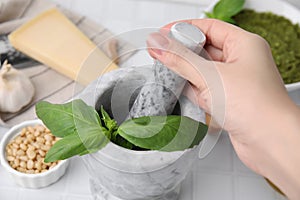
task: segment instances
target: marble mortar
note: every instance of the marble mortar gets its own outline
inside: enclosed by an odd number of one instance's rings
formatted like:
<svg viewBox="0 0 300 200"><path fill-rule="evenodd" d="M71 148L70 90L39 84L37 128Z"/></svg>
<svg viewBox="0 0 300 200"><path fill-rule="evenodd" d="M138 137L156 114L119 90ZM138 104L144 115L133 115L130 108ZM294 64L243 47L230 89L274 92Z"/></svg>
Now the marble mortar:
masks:
<svg viewBox="0 0 300 200"><path fill-rule="evenodd" d="M95 153L82 156L90 175L90 185L93 196L95 200L177 200L180 190L180 185L187 175L197 157L201 143L193 148L182 151L170 152L148 151L134 151L123 148L110 142L102 149ZM151 66L147 67L136 67L122 68L103 75L87 87L77 98L83 99L87 104L94 107L99 110L101 104L117 122L120 123L125 120L136 97L141 87L147 83L149 76L152 72ZM185 97L181 96L175 109L174 114L179 114L190 117L196 120L205 122L205 113L192 103Z"/></svg>

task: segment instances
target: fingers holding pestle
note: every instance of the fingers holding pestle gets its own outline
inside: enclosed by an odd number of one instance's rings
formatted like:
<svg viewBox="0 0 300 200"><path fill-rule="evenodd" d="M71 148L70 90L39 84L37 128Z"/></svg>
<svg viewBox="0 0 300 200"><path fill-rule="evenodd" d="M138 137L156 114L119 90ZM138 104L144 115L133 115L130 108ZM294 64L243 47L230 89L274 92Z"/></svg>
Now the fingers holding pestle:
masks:
<svg viewBox="0 0 300 200"><path fill-rule="evenodd" d="M184 87L186 83L186 80L165 66L157 60L155 60L152 68L152 72L148 81L141 89L139 94L133 104L129 113L128 118L135 118L144 116L170 115L173 111L178 99L181 94ZM173 24L170 30L169 34L169 38L173 39L179 43L183 45L195 53L199 55L207 39L200 29L186 22L178 22L180 23ZM152 47L150 43L150 48L156 48L158 50L167 50L154 44Z"/></svg>

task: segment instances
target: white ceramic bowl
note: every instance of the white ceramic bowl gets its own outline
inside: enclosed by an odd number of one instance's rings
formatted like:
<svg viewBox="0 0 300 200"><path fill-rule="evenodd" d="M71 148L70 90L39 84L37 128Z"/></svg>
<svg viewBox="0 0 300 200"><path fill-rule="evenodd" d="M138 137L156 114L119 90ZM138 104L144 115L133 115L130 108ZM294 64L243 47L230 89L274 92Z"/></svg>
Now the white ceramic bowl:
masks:
<svg viewBox="0 0 300 200"><path fill-rule="evenodd" d="M55 182L61 177L63 176L68 166L69 162L69 160L65 160L61 161L54 167L46 172L41 173L37 174L30 174L22 173L16 170L11 167L6 159L5 150L6 146L13 138L17 136L24 127L37 125L38 124L44 124L39 120L32 120L28 121L25 121L11 128L4 136L1 141L0 146L0 158L1 164L4 168L11 176L18 185L27 188L38 188L45 187Z"/></svg>
<svg viewBox="0 0 300 200"><path fill-rule="evenodd" d="M299 23L300 25L300 10L293 6L287 2L282 0L246 0L244 8L247 8L255 10L261 12L266 12L268 11L273 13L279 15L283 16L289 19L294 23ZM287 84L285 85L287 90L292 98L298 103L300 104L300 82L295 82L297 83ZM210 12L212 11L214 6L218 1L219 0L213 0L211 4L205 10L206 12ZM204 14L199 17L201 18L205 18L205 14Z"/></svg>

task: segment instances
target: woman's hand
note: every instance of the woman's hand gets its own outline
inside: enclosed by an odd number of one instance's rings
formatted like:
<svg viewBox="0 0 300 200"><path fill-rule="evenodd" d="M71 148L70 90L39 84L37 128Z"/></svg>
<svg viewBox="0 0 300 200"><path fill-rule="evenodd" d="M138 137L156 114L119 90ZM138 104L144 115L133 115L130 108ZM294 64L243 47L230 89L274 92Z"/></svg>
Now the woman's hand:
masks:
<svg viewBox="0 0 300 200"><path fill-rule="evenodd" d="M200 28L208 38L205 48L210 60L195 54L176 42L166 37L170 24L163 28L160 33L152 33L148 39L149 53L168 67L189 81L193 87L187 94L193 101L198 103L206 112L210 113L217 124L228 131L232 143L240 159L249 167L258 173L268 178L277 185L292 199L300 199L300 110L289 97L272 57L271 51L266 41L257 35L245 31L235 26L217 20L207 19L198 19L186 21ZM295 152L299 152L294 156L289 156Z"/></svg>

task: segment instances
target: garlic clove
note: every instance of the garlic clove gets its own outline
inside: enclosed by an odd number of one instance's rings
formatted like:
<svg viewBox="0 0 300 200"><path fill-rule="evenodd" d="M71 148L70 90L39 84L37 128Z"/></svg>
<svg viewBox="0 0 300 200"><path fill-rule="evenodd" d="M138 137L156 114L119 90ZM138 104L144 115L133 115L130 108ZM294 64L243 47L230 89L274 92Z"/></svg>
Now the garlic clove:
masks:
<svg viewBox="0 0 300 200"><path fill-rule="evenodd" d="M25 106L29 104L33 98L35 90L35 89L32 83L28 77L22 72L14 68L9 64L5 61L2 66L1 70L0 71L0 111L3 112L8 112L12 113L16 112L20 110Z"/></svg>

